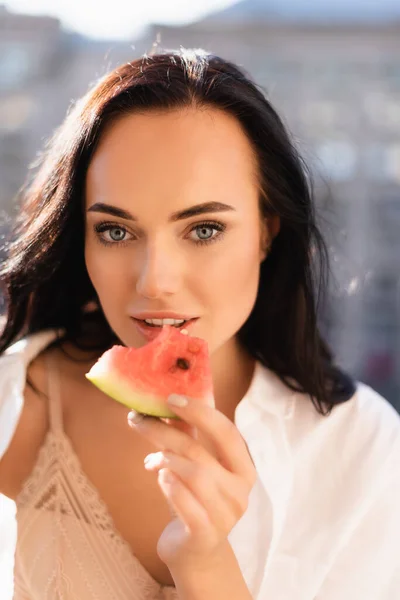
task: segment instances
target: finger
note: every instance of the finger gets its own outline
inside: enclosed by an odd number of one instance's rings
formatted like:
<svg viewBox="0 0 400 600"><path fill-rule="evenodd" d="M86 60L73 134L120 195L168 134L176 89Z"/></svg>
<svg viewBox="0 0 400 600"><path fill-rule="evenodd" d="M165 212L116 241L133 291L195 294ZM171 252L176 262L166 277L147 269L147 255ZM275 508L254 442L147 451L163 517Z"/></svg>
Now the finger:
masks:
<svg viewBox="0 0 400 600"><path fill-rule="evenodd" d="M219 467L218 476L222 478L225 468L231 473L243 478L251 488L256 480L254 465L249 456L247 448L239 432L233 438L233 442L229 440L224 441L228 446L228 454L230 450L234 456L240 456L243 463L247 457L246 469L239 466L238 470L220 463L216 457L211 454L201 443L182 431L165 423L159 419L151 417L143 417L138 420L129 420L130 425L136 428L138 432L142 435L155 446L162 450L170 450L176 454L184 456L194 462L206 465L210 469ZM236 430L235 426L223 415L214 409L210 407L212 419L213 413L223 417L223 422L227 422ZM241 444L241 454L235 451L233 446L229 447L234 442ZM244 453L244 458L240 455Z"/></svg>
<svg viewBox="0 0 400 600"><path fill-rule="evenodd" d="M176 395L170 395L168 402L176 413L180 418L206 435L213 443L218 453L218 457L223 465L230 471L246 478L252 486L255 480L253 463L246 444L235 424L222 413L214 408L191 399L186 398L187 404L183 406L175 403L176 399Z"/></svg>
<svg viewBox="0 0 400 600"><path fill-rule="evenodd" d="M211 523L205 509L193 495L180 479L168 469L161 469L158 476L158 480L161 490L169 505L171 510L177 514L179 518L184 524L188 532L196 537L203 536L207 532L209 535Z"/></svg>
<svg viewBox="0 0 400 600"><path fill-rule="evenodd" d="M198 432L196 428L181 420L169 418L165 418L167 419L160 419L163 421L167 423L170 427L174 427L178 430L186 433L195 439L199 438L198 437Z"/></svg>
<svg viewBox="0 0 400 600"><path fill-rule="evenodd" d="M149 454L145 460L145 468L150 471L156 471L166 468L174 473L188 488L205 509L215 527L224 535L228 535L233 526L243 515L247 508L248 502L248 494L242 480L227 471L222 471L222 477L216 477L202 465L196 464L184 457L166 451Z"/></svg>
<svg viewBox="0 0 400 600"><path fill-rule="evenodd" d="M181 427L172 426L159 419L140 415L131 411L128 416L128 424L154 445L161 450L170 450L178 454L182 454L193 460L198 460L210 464L212 456L197 439L190 435ZM186 427L194 428L186 424Z"/></svg>
<svg viewBox="0 0 400 600"><path fill-rule="evenodd" d="M169 418L157 418L146 415L138 412L132 409L128 414L128 424L133 427L144 421L146 424L154 422L155 423L160 422L168 424L169 427L186 433L195 439L199 436L196 428L183 421L179 419Z"/></svg>

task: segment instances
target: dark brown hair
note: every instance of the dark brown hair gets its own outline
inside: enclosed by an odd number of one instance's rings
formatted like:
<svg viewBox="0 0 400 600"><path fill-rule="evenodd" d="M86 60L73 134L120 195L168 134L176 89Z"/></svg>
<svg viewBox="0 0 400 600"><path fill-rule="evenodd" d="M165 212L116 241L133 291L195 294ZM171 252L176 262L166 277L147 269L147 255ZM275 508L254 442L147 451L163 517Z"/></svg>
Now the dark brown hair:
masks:
<svg viewBox="0 0 400 600"><path fill-rule="evenodd" d="M281 228L261 269L258 294L254 308L247 321L238 333L239 339L248 352L277 374L287 385L308 395L319 412L327 415L334 405L351 397L355 388L350 379L335 367L331 354L318 329L317 318L318 300L327 283L328 258L324 242L316 222L309 175L280 118L258 86L237 66L221 58L201 51L180 49L143 57L119 67L100 80L91 91L75 105L44 151L40 167L32 181L22 192L20 209L6 249L8 255L0 271L6 304L5 326L0 337L0 353L14 341L26 335L51 328L65 329L64 337L79 346L102 352L119 341L111 330L97 301L96 294L85 267L83 197L87 168L104 128L114 119L136 111L175 109L191 105L216 107L231 114L239 121L257 155L260 178L260 208L264 218L274 213L281 218ZM88 313L84 308L92 301L98 309ZM89 338L92 344L82 345Z"/></svg>

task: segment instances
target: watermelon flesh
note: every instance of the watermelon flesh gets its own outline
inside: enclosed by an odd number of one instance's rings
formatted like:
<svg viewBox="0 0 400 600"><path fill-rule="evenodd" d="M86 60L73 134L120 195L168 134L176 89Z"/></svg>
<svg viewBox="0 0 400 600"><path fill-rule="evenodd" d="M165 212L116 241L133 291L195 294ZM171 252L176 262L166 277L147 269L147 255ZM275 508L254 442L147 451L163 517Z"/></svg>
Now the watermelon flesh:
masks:
<svg viewBox="0 0 400 600"><path fill-rule="evenodd" d="M203 339L189 336L170 324L162 327L157 337L139 349L115 345L101 356L85 376L90 381L98 388L115 400L140 413L162 418L179 418L167 404L167 399L170 394L180 394L209 405L213 406L213 386L208 347Z"/></svg>

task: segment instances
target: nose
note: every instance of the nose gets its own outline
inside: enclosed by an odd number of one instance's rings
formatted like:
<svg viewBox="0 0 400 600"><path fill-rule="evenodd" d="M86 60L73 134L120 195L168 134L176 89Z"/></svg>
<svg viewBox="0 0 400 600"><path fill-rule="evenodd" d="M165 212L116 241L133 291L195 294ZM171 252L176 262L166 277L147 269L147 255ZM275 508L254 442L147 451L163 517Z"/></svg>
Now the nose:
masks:
<svg viewBox="0 0 400 600"><path fill-rule="evenodd" d="M176 254L164 244L151 244L144 250L143 255L139 260L136 290L138 294L149 299L157 299L166 296L174 295L178 290L181 278L180 267L181 262Z"/></svg>

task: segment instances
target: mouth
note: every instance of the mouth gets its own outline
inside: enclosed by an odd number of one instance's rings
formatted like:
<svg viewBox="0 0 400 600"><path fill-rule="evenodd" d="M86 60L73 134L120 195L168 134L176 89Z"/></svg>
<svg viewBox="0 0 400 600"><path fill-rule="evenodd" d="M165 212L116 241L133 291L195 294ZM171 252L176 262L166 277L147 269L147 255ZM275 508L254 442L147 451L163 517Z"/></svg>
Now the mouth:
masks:
<svg viewBox="0 0 400 600"><path fill-rule="evenodd" d="M133 317L134 320L137 321L142 324L151 327L161 328L162 327L168 325L178 328L182 327L186 324L196 320L198 319L196 318L185 320L179 323L173 323L169 322L160 324L156 324L148 322L144 319L137 319Z"/></svg>
<svg viewBox="0 0 400 600"><path fill-rule="evenodd" d="M131 318L141 332L146 333L154 332L155 333L160 331L163 327L168 325L180 330L186 329L194 324L198 319L198 317L185 320L173 323L170 319L165 320L168 322L156 323L146 322L146 320L133 317Z"/></svg>

